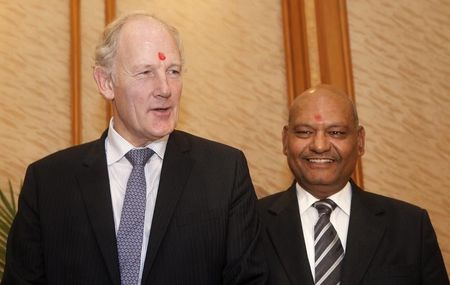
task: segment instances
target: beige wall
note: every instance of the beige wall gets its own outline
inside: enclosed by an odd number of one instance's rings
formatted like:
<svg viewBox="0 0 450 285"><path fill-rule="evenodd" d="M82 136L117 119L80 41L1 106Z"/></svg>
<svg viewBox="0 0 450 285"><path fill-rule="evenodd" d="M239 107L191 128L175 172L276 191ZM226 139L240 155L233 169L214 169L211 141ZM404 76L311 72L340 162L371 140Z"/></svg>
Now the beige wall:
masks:
<svg viewBox="0 0 450 285"><path fill-rule="evenodd" d="M7 180L11 179L16 187L23 176L25 167L30 162L50 152L66 147L70 144L70 107L68 62L70 33L69 16L69 7L65 1L54 0L44 1L0 1L0 150L0 186L3 190L7 184Z"/></svg>
<svg viewBox="0 0 450 285"><path fill-rule="evenodd" d="M399 0L369 0L363 1L347 0L356 98L362 123L366 129L366 153L363 159L364 181L366 190L405 200L418 205L428 210L437 233L441 248L445 257L447 268L450 269L450 146L450 17L450 2L446 0L421 1Z"/></svg>

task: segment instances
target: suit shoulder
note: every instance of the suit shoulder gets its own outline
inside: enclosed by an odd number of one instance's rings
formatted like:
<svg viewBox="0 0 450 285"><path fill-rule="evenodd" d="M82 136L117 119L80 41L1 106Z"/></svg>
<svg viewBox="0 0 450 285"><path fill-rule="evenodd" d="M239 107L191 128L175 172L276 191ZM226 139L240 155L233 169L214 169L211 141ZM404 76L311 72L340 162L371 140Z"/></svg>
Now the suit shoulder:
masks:
<svg viewBox="0 0 450 285"><path fill-rule="evenodd" d="M281 191L267 196L259 199L257 202L257 205L260 210L267 209L271 207L274 204L281 199L284 199L285 196L288 195L289 188L288 190Z"/></svg>
<svg viewBox="0 0 450 285"><path fill-rule="evenodd" d="M50 154L32 163L30 166L47 167L53 165L63 166L64 165L70 165L71 163L80 161L84 157L88 154L92 147L98 144L100 144L103 142L100 140L97 140L74 146L69 147L65 149L60 150Z"/></svg>
<svg viewBox="0 0 450 285"><path fill-rule="evenodd" d="M182 140L186 142L191 146L193 150L197 150L212 151L230 153L242 153L242 151L236 148L229 145L205 138L201 137L179 130L175 130L172 134L175 138L175 139Z"/></svg>
<svg viewBox="0 0 450 285"><path fill-rule="evenodd" d="M366 199L370 200L386 208L387 208L401 212L404 212L405 214L414 213L421 213L426 210L424 209L411 203L394 198L370 192L364 191L362 191L362 195L364 195Z"/></svg>

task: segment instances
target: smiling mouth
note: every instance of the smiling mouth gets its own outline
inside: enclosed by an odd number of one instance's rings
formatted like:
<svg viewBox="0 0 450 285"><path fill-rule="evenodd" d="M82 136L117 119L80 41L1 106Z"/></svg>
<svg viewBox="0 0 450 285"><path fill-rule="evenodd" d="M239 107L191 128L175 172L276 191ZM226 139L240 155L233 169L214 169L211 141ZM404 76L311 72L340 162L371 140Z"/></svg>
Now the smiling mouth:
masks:
<svg viewBox="0 0 450 285"><path fill-rule="evenodd" d="M324 164L332 163L336 161L334 159L326 158L306 158L307 161L311 163Z"/></svg>

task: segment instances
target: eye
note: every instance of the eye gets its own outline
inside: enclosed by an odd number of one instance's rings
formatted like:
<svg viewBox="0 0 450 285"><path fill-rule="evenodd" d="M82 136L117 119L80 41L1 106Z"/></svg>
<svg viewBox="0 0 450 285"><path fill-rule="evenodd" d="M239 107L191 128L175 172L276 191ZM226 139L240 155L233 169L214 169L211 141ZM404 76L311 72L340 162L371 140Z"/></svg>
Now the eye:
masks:
<svg viewBox="0 0 450 285"><path fill-rule="evenodd" d="M147 70L144 70L140 72L139 71L136 75L136 77L140 78L138 77L148 77L153 75L153 70L149 69L145 69Z"/></svg>
<svg viewBox="0 0 450 285"><path fill-rule="evenodd" d="M293 130L294 135L300 138L306 138L310 137L313 133L314 132L310 130L306 130L301 129L297 130Z"/></svg>
<svg viewBox="0 0 450 285"><path fill-rule="evenodd" d="M338 138L345 137L347 133L345 131L333 130L331 131L329 131L328 134L332 137Z"/></svg>
<svg viewBox="0 0 450 285"><path fill-rule="evenodd" d="M176 78L180 76L181 73L180 70L179 70L175 68L172 68L168 70L167 71L168 76L173 77L171 78Z"/></svg>
<svg viewBox="0 0 450 285"><path fill-rule="evenodd" d="M181 73L177 70L169 70L168 73L170 74L174 74L175 75Z"/></svg>

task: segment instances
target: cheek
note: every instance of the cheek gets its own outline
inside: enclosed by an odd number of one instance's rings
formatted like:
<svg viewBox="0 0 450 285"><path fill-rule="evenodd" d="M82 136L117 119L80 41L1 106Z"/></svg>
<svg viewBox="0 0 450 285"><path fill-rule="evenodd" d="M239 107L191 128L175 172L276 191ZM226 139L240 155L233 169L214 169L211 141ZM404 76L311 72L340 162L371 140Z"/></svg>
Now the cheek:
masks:
<svg viewBox="0 0 450 285"><path fill-rule="evenodd" d="M132 89L134 94L145 94L151 92L155 89L155 84L152 79L148 78L146 79L139 80L129 89Z"/></svg>
<svg viewBox="0 0 450 285"><path fill-rule="evenodd" d="M334 144L336 150L342 158L343 159L348 161L346 162L354 162L352 161L358 158L358 156L359 148L357 143L353 142L352 143L338 144Z"/></svg>
<svg viewBox="0 0 450 285"><path fill-rule="evenodd" d="M147 105L146 102L146 97L139 86L135 85L133 85L128 88L124 89L118 97L118 104L122 106L121 108L124 109L131 114L134 113L142 113Z"/></svg>
<svg viewBox="0 0 450 285"><path fill-rule="evenodd" d="M287 149L288 154L296 159L298 158L298 156L302 154L306 146L306 142L305 141L294 138L292 138L288 140L288 144Z"/></svg>
<svg viewBox="0 0 450 285"><path fill-rule="evenodd" d="M180 80L176 80L170 83L170 87L172 95L178 95L178 97L181 93L181 92L183 85L181 81Z"/></svg>
<svg viewBox="0 0 450 285"><path fill-rule="evenodd" d="M122 81L120 85L119 84L117 85L121 87L118 90L121 96L130 101L134 98L138 96L138 95L142 89L146 88L143 83L145 82L141 81Z"/></svg>

